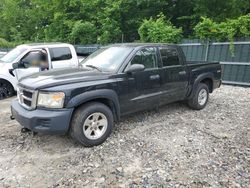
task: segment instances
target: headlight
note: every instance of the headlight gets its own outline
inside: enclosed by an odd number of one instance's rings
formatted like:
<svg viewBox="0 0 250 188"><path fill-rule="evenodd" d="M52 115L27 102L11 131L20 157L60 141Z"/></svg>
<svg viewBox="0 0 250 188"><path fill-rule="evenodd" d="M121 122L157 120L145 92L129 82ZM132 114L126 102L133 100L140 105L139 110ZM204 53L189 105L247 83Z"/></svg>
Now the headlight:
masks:
<svg viewBox="0 0 250 188"><path fill-rule="evenodd" d="M38 97L38 99L37 106L51 108L63 108L65 96L66 95L62 92L39 92Z"/></svg>

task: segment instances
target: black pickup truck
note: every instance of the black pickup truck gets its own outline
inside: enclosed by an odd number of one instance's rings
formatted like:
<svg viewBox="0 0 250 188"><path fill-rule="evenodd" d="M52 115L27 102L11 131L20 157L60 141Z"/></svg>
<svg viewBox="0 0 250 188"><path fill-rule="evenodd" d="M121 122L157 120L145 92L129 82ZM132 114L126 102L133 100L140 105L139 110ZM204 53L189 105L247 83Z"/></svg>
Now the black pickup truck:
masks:
<svg viewBox="0 0 250 188"><path fill-rule="evenodd" d="M86 146L94 146L103 143L111 134L114 122L119 121L121 116L134 113L139 111L151 109L176 101L186 101L191 108L197 110L203 109L206 105L210 93L221 85L221 65L217 62L186 62L184 54L180 47L176 45L160 44L117 44L101 48L80 63L79 68L52 70L34 74L21 80L18 86L18 97L11 104L12 118L17 120L24 127L23 129L35 132L63 134L68 133L77 141Z"/></svg>

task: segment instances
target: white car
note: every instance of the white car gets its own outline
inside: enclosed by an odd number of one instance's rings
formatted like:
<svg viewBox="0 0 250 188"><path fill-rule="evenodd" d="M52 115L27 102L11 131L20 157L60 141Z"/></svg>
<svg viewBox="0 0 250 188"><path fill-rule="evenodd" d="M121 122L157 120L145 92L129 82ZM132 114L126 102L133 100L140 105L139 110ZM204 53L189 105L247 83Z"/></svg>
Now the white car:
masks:
<svg viewBox="0 0 250 188"><path fill-rule="evenodd" d="M7 52L0 52L0 58L4 56L6 53Z"/></svg>
<svg viewBox="0 0 250 188"><path fill-rule="evenodd" d="M69 44L63 43L43 43L41 44L28 44L20 45L15 48L3 56L0 60L0 99L11 96L15 93L17 84L20 79L31 74L39 72L43 70L38 64L34 63L35 62L42 58L46 58L47 66L47 70L59 68L79 67L79 62L74 46ZM15 69L12 68L15 67Z"/></svg>

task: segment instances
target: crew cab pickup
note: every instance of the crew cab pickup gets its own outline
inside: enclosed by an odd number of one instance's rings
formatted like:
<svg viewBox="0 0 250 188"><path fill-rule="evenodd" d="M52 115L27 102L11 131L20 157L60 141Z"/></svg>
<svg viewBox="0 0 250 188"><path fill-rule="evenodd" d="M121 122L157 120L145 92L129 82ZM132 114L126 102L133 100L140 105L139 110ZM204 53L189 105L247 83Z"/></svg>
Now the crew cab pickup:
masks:
<svg viewBox="0 0 250 188"><path fill-rule="evenodd" d="M56 70L38 73L22 79L18 85L18 99L13 100L11 107L12 115L26 130L30 130L34 132L63 134L68 133L77 141L85 146L93 146L101 144L108 138L112 131L114 123L120 120L121 116L155 108L170 103L177 101L186 101L191 108L197 110L203 109L207 104L210 93L221 85L221 65L217 62L186 62L182 49L178 45L158 44L117 44L101 48L82 61L79 68Z"/></svg>
<svg viewBox="0 0 250 188"><path fill-rule="evenodd" d="M42 71L38 64L33 63L44 59L48 64L48 69L78 67L79 62L77 56L74 46L69 44L61 43L43 43L41 44L28 44L20 45L15 48L11 51L3 56L0 60L0 99L5 97L12 96L15 91L16 91L16 87L18 82L21 78L34 73ZM14 71L13 69L13 64L17 67Z"/></svg>

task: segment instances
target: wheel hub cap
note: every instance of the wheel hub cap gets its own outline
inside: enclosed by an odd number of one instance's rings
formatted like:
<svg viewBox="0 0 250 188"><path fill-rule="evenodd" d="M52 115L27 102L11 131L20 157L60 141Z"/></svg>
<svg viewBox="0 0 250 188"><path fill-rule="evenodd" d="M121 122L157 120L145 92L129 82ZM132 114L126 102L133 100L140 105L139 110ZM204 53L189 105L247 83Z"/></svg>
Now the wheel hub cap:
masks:
<svg viewBox="0 0 250 188"><path fill-rule="evenodd" d="M83 132L85 136L89 139L94 140L101 138L105 133L107 129L108 123L106 116L102 113L98 112L94 113L92 113L92 114L88 116L84 122L83 127Z"/></svg>
<svg viewBox="0 0 250 188"><path fill-rule="evenodd" d="M200 106L201 104L201 106L205 104L207 100L208 94L206 90L205 89L201 89L198 95L198 102Z"/></svg>

